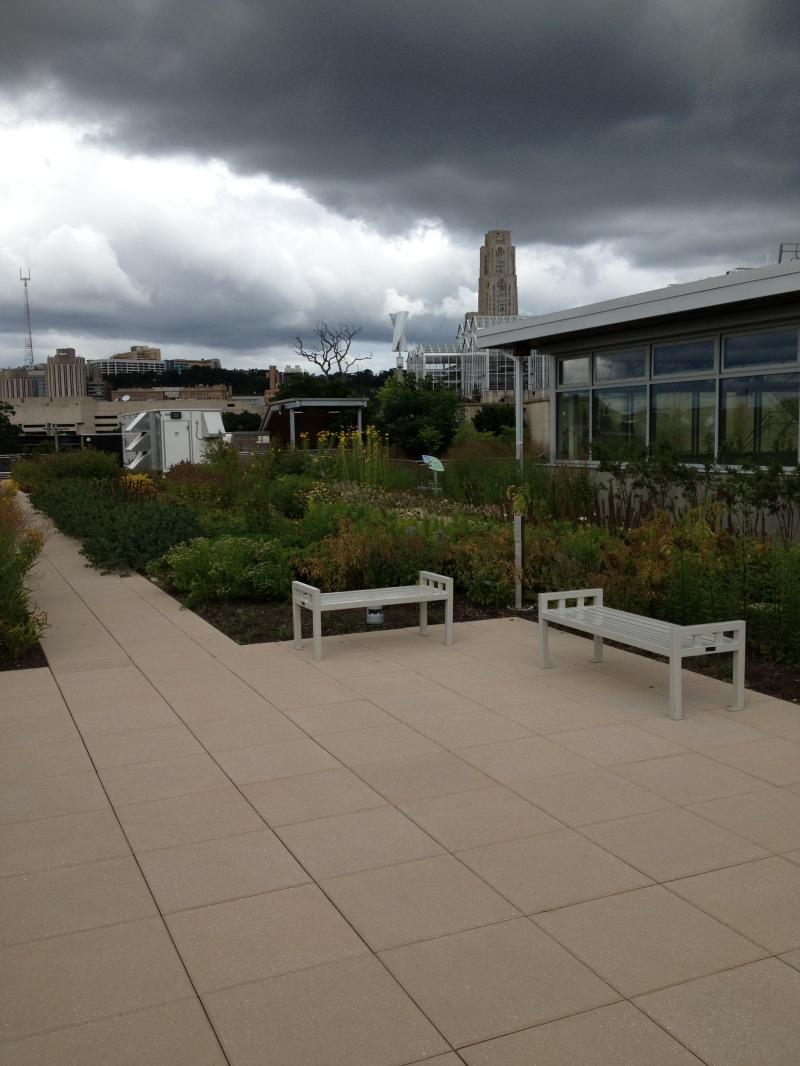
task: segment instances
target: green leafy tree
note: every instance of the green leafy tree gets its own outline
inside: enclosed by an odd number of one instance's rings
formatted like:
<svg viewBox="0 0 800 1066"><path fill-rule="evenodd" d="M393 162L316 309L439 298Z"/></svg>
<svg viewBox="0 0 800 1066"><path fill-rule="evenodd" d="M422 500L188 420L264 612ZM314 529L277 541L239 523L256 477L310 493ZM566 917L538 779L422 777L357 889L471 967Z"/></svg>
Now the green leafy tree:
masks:
<svg viewBox="0 0 800 1066"><path fill-rule="evenodd" d="M513 430L515 426L515 411L512 405L501 404L481 405L475 416L474 423L475 430L479 433L490 433L496 436L506 436L509 428Z"/></svg>
<svg viewBox="0 0 800 1066"><path fill-rule="evenodd" d="M310 398L325 397L374 397L392 372L386 371L376 374L368 369L346 373L325 375L308 373L293 374L279 386L275 397L277 400L298 397Z"/></svg>
<svg viewBox="0 0 800 1066"><path fill-rule="evenodd" d="M379 393L379 411L376 425L388 437L390 445L415 458L425 453L440 454L447 450L461 422L462 412L457 391L436 388L429 378L418 379L410 374L401 380L396 377L389 378Z"/></svg>
<svg viewBox="0 0 800 1066"><path fill-rule="evenodd" d="M225 411L222 415L223 424L226 432L237 432L246 431L255 432L259 430L261 424L262 416L256 412L244 411L237 413Z"/></svg>
<svg viewBox="0 0 800 1066"><path fill-rule="evenodd" d="M0 453L7 453L14 452L17 448L19 444L19 435L18 430L11 420L11 416L14 412L13 406L0 402Z"/></svg>

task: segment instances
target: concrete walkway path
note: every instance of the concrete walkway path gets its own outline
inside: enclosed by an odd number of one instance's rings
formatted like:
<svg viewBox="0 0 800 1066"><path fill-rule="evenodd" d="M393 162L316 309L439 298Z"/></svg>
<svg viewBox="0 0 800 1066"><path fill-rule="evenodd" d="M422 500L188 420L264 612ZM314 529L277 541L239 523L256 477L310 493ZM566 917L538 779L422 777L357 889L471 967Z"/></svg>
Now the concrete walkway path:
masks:
<svg viewBox="0 0 800 1066"><path fill-rule="evenodd" d="M685 674L686 721L666 718L665 666L617 650L593 667L586 640L554 633L555 669L543 675L535 668L535 626L518 618L458 625L453 647L409 630L325 639L322 663L286 644L239 647L139 576L102 575L86 567L73 542L51 531L37 577L37 597L51 623L43 642L50 668L0 674L0 1066L402 1066L423 1061L438 1066L691 1066L797 1066L800 1029L800 708L751 693L744 713L725 713L726 685Z"/></svg>

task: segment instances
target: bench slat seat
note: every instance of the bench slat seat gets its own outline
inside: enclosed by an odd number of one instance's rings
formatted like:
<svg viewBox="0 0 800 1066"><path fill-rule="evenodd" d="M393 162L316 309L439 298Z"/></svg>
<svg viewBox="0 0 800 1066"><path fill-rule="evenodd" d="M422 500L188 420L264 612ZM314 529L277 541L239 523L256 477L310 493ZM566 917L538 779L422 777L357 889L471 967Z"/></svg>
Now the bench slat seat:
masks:
<svg viewBox="0 0 800 1066"><path fill-rule="evenodd" d="M326 611L371 608L403 604L419 603L420 612L420 634L427 635L427 603L440 601L445 603L445 643L453 644L453 578L424 571L419 571L419 584L413 585L323 593L320 589L302 582L292 581L294 647L300 651L303 646L301 628L301 612L303 608L311 610L313 623L314 659L322 659L321 640L321 614Z"/></svg>
<svg viewBox="0 0 800 1066"><path fill-rule="evenodd" d="M670 715L673 719L682 719L681 665L684 658L708 654L732 653L734 661L733 700L731 710L742 710L744 695L745 624L742 620L684 626L602 606L602 589L586 589L539 594L540 667L549 667L547 642L549 623L556 623L573 630L590 634L594 637L594 662L602 661L604 638L668 657L669 663Z"/></svg>
<svg viewBox="0 0 800 1066"><path fill-rule="evenodd" d="M600 608L568 608L562 613L555 611L547 612L549 621L561 622L571 628L594 634L601 631L604 637L657 653L668 654L672 645L673 631L682 627L666 622L604 607ZM684 656L734 651L738 642L724 635L714 634L709 626L708 634L681 635L680 641Z"/></svg>
<svg viewBox="0 0 800 1066"><path fill-rule="evenodd" d="M422 588L418 585L324 593L321 593L320 602L322 611L356 608L375 605L379 606L416 603L423 599L430 601L447 600L449 594L446 590L431 588Z"/></svg>

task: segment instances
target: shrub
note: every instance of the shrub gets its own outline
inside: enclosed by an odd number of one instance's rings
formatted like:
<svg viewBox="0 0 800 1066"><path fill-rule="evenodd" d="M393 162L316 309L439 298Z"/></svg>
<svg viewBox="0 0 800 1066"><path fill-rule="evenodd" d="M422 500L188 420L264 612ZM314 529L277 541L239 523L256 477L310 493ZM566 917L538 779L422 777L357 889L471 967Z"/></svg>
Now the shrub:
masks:
<svg viewBox="0 0 800 1066"><path fill-rule="evenodd" d="M285 474L276 478L269 486L269 502L279 512L289 518L300 518L306 511L308 504L308 493L314 487L315 481L311 477L295 474Z"/></svg>
<svg viewBox="0 0 800 1066"><path fill-rule="evenodd" d="M228 472L216 466L201 464L194 464L187 461L174 465L163 477L163 491L169 497L199 509L206 507L221 508L230 508L234 499L234 487Z"/></svg>
<svg viewBox="0 0 800 1066"><path fill-rule="evenodd" d="M505 439L514 439L515 427L515 407L511 404L486 404L481 406L475 414L474 427L477 433L489 433L495 436L501 436Z"/></svg>
<svg viewBox="0 0 800 1066"><path fill-rule="evenodd" d="M31 501L52 519L57 528L66 535L80 539L103 522L106 514L120 503L124 493L116 482L94 482L83 480L52 480L31 489Z"/></svg>
<svg viewBox="0 0 800 1066"><path fill-rule="evenodd" d="M46 625L46 615L31 604L29 591L26 584L26 577L41 549L42 538L38 531L27 528L13 487L0 484L0 664L14 662L38 641Z"/></svg>
<svg viewBox="0 0 800 1066"><path fill-rule="evenodd" d="M84 535L82 552L93 565L100 568L119 570L132 569L144 571L150 561L159 557L176 545L196 537L200 531L196 515L190 510L178 504L157 500L138 503L124 503L108 509L99 523Z"/></svg>
<svg viewBox="0 0 800 1066"><path fill-rule="evenodd" d="M405 523L388 512L373 512L368 518L356 520L349 516L338 519L336 532L327 536L317 545L295 554L295 566L302 576L327 591L338 591L350 589L402 585L416 583L420 569L441 570L446 553L446 540L441 530L429 522Z"/></svg>
<svg viewBox="0 0 800 1066"><path fill-rule="evenodd" d="M452 499L474 505L499 504L505 499L508 487L518 480L518 466L513 454L513 446L492 437L477 436L451 448L445 462L445 472L441 478L444 492Z"/></svg>
<svg viewBox="0 0 800 1066"><path fill-rule="evenodd" d="M122 473L117 456L110 453L87 449L78 451L54 453L20 459L12 465L12 475L15 481L24 491L29 492L52 482L69 479L92 480L118 479Z"/></svg>
<svg viewBox="0 0 800 1066"><path fill-rule="evenodd" d="M107 569L143 569L151 559L159 557L176 544L198 535L200 531L195 514L183 505L166 500L132 499L120 482L97 482L70 480L50 483L31 494L34 504L50 516L60 531L83 541L83 553L94 566Z"/></svg>
<svg viewBox="0 0 800 1066"><path fill-rule="evenodd" d="M148 566L148 572L162 581L166 586L183 594L190 605L212 601L239 599L262 601L282 601L288 599L292 577L292 571L285 549L275 540L267 538L224 536L216 540L197 538L174 548Z"/></svg>
<svg viewBox="0 0 800 1066"><path fill-rule="evenodd" d="M456 537L452 534L443 571L454 578L457 587L465 591L471 601L486 606L508 606L514 599L515 570L513 560L513 539L510 525L498 526L488 526L474 525L470 531L463 530Z"/></svg>

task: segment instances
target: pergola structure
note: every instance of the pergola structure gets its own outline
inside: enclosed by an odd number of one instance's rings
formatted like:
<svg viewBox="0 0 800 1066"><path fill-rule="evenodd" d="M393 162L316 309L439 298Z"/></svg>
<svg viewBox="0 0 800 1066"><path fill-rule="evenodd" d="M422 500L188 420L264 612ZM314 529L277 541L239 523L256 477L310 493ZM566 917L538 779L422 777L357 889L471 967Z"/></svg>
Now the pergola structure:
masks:
<svg viewBox="0 0 800 1066"><path fill-rule="evenodd" d="M363 413L369 401L364 397L339 397L305 398L299 397L274 401L269 403L260 428L261 433L269 432L271 437L281 439L293 446L297 444L298 426L298 419L301 415L301 431L309 434L310 441L314 442L318 434L329 427L332 416L339 415L345 412L354 412L356 416L356 428L360 434L363 430Z"/></svg>

